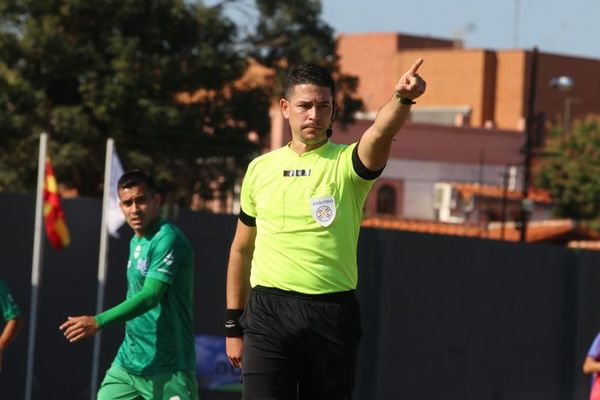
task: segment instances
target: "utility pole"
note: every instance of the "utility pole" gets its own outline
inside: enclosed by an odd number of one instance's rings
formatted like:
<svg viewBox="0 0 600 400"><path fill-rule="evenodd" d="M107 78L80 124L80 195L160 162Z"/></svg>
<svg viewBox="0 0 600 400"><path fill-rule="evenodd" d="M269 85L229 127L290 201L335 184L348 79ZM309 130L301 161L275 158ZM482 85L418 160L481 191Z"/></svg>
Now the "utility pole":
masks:
<svg viewBox="0 0 600 400"><path fill-rule="evenodd" d="M534 47L531 54L530 71L529 77L530 79L528 93L528 101L525 132L524 159L524 166L520 224L520 241L526 241L527 226L529 217L528 196L528 190L530 183L530 176L531 160L533 153L534 125L536 102L537 76L538 62L538 48Z"/></svg>
<svg viewBox="0 0 600 400"><path fill-rule="evenodd" d="M519 20L520 4L519 0L515 0L515 8L513 24L513 48L518 48L519 36Z"/></svg>

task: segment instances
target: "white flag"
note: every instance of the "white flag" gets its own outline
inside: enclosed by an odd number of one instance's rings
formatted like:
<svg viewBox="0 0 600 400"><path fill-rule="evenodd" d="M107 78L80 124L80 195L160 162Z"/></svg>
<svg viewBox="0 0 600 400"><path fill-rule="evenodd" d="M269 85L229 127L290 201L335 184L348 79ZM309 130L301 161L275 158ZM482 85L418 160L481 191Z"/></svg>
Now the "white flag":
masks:
<svg viewBox="0 0 600 400"><path fill-rule="evenodd" d="M113 148L111 164L109 191L109 195L106 221L107 225L107 229L110 235L116 238L119 238L118 230L125 222L125 218L119 206L118 187L117 189L118 180L124 171L115 149Z"/></svg>

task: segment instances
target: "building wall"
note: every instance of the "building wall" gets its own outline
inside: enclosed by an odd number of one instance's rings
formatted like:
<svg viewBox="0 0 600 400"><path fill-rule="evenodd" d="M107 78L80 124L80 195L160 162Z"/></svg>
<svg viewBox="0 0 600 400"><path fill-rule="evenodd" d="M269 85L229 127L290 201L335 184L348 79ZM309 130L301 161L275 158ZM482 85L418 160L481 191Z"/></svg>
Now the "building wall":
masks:
<svg viewBox="0 0 600 400"><path fill-rule="evenodd" d="M495 58L493 53L483 50L465 50L421 49L417 50L401 51L394 56L394 72L393 81L397 82L403 73L420 57L425 60L419 71L427 83L428 89L424 95L417 100L417 105L413 108L443 106L471 106L471 111L470 121L473 126L482 127L487 120L494 120L492 103L493 99L490 95L493 91L493 85L491 81L495 71ZM394 89L392 84L388 89L388 95Z"/></svg>
<svg viewBox="0 0 600 400"><path fill-rule="evenodd" d="M403 218L404 216L404 181L401 179L392 179L385 177L380 177L373 186L364 206L364 217L381 215L378 211L378 202L377 195L383 186L388 186L394 189L395 195L395 212L394 217ZM388 213L384 216L390 216Z"/></svg>
<svg viewBox="0 0 600 400"><path fill-rule="evenodd" d="M571 122L592 113L600 114L600 60L573 57L553 54L539 53L538 58L536 83L534 87L535 93L535 112L544 112L546 123L563 125L564 121L565 108L566 102L570 103L569 112ZM495 110L497 126L508 129L524 129L530 91L530 79L532 68L532 51L513 50L496 52L498 63L496 82ZM571 90L562 90L550 85L551 79L561 76L570 76L575 83Z"/></svg>
<svg viewBox="0 0 600 400"><path fill-rule="evenodd" d="M422 48L450 48L455 45L453 41L448 40L391 33L367 33L365 34L341 34L337 40L337 47L340 58L340 64L342 72L359 77L359 92L367 110L377 110L390 98L395 82L394 78L395 74L392 59L399 49Z"/></svg>
<svg viewBox="0 0 600 400"><path fill-rule="evenodd" d="M526 111L526 78L528 61L526 53L520 50L514 51L505 51L496 53L497 65L497 71L495 83L495 96L494 105L496 126L506 129L524 130L525 126L524 116Z"/></svg>
<svg viewBox="0 0 600 400"><path fill-rule="evenodd" d="M484 182L491 185L502 185L502 174L506 168L502 165L486 164L479 165L475 164L459 163L439 161L421 161L401 159L390 159L380 179L399 181L403 181L402 200L403 207L400 214L403 219L434 220L435 216L433 205L433 189L436 182ZM370 197L375 195L376 191L371 191Z"/></svg>
<svg viewBox="0 0 600 400"><path fill-rule="evenodd" d="M495 50L453 48L452 42L437 39L427 43L428 38L409 37L387 33L343 35L339 36L338 47L342 72L350 73L360 78L358 94L363 100L367 111L376 112L389 98L398 79L419 56L426 60L419 71L428 83L428 91L418 101L415 109L431 107L458 107L467 106L471 108L470 125L477 127L494 127L510 130L524 130L527 111L532 54L530 50ZM571 121L591 113L600 114L600 60L595 59L539 53L537 81L535 87L537 100L536 111L545 113L547 122L562 124L566 106L570 106ZM560 76L571 76L576 83L570 91L561 91L548 85L551 78Z"/></svg>
<svg viewBox="0 0 600 400"><path fill-rule="evenodd" d="M415 124L408 122L393 141L390 158L475 164L517 165L523 163L523 157L521 151L524 141L524 134L518 131L449 126L426 124ZM370 127L373 121L369 120L357 120L352 124L345 127L336 123L334 129L333 141L339 143L352 143L358 141L363 133Z"/></svg>
<svg viewBox="0 0 600 400"><path fill-rule="evenodd" d="M571 122L590 113L600 114L600 60L570 57L562 55L539 53L537 88L537 110L544 111L547 121L562 124L566 99L572 99L570 108ZM549 80L562 75L567 75L573 78L574 85L570 91L562 91L556 88L549 87Z"/></svg>

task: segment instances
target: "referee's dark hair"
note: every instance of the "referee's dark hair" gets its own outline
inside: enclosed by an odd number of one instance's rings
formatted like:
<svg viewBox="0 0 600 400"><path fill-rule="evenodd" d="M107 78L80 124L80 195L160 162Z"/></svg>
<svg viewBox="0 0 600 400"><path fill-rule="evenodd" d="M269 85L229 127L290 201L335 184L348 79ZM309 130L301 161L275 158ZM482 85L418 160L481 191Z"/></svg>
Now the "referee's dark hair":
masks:
<svg viewBox="0 0 600 400"><path fill-rule="evenodd" d="M133 187L144 183L151 193L157 193L157 189L154 180L150 174L140 169L132 169L134 170L129 170L123 173L123 175L119 178L117 186L119 190Z"/></svg>
<svg viewBox="0 0 600 400"><path fill-rule="evenodd" d="M313 64L301 64L296 66L288 76L285 81L284 87L285 91L285 98L290 99L291 91L296 85L305 84L312 84L317 86L328 87L331 92L332 98L335 98L335 86L334 81L330 73L323 67Z"/></svg>
<svg viewBox="0 0 600 400"><path fill-rule="evenodd" d="M332 122L335 117L336 112L335 95L336 94L334 81L330 73L323 67L313 64L300 64L293 69L286 79L284 84L285 94L285 98L289 100L291 96L292 91L295 86L303 84L310 84L323 87L329 87L332 98L333 106ZM327 135L329 138L332 134L331 126L327 131Z"/></svg>

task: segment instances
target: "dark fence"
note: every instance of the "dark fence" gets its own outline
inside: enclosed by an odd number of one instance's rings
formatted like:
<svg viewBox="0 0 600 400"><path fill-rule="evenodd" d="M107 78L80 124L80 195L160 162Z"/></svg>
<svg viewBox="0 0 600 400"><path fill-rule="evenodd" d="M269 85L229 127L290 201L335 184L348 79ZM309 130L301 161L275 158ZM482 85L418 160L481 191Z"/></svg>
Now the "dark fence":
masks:
<svg viewBox="0 0 600 400"><path fill-rule="evenodd" d="M363 332L357 375L356 399L532 400L587 399L590 379L583 375L580 367L588 347L600 326L600 253L573 251L558 247L368 229L362 229L359 245L359 298L361 303ZM63 200L68 225L72 236L72 245L59 253L45 244L36 339L34 399L89 399L93 340L71 345L65 341L57 328L69 315L92 314L95 308L100 216L100 201L96 199ZM195 328L198 333L221 335L225 300L224 289L228 252L236 222L234 217L184 211L174 219L193 243L196 257L195 292ZM26 318L29 314L34 198L23 195L0 195L0 207L4 212L0 241L0 275L7 281ZM28 325L4 356L0 382L0 399L20 399L24 397ZM110 239L109 267L106 290L106 307L113 306L124 299L126 289L125 272L130 230L123 226L120 239ZM100 366L100 379L111 362L122 339L122 326L103 330ZM240 395L205 391L201 393L202 400L239 399Z"/></svg>

